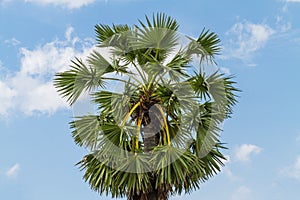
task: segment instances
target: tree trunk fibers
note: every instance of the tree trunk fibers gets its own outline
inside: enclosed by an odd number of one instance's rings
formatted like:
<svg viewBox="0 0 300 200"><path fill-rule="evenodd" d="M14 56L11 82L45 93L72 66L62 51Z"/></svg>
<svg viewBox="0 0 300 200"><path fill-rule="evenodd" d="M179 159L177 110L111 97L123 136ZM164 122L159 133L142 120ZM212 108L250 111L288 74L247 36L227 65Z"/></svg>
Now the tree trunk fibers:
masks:
<svg viewBox="0 0 300 200"><path fill-rule="evenodd" d="M159 139L160 135L159 135L161 123L159 118L157 117L160 114L158 110L153 105L152 107L149 111L150 123L146 126L145 126L143 130L144 150L145 153L151 153L154 147L158 145L159 143ZM152 190L148 192L141 195L141 198L133 199L136 200L165 200L165 198L163 198L163 199L159 197L159 190L155 188L156 181L156 177L153 173L149 172L150 178L151 178L151 182Z"/></svg>

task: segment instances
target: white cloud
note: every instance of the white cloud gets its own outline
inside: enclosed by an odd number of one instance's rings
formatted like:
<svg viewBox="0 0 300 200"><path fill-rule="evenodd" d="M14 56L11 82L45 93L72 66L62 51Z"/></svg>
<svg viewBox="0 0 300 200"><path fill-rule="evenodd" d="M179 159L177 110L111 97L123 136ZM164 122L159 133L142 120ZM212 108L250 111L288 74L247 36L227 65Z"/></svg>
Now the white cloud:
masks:
<svg viewBox="0 0 300 200"><path fill-rule="evenodd" d="M182 200L186 197L182 196L175 196L173 197L172 198L172 199L177 200Z"/></svg>
<svg viewBox="0 0 300 200"><path fill-rule="evenodd" d="M7 116L8 114L8 110L12 109L14 106L12 99L16 96L16 91L8 86L8 85L0 80L0 100L1 104L0 109L0 116Z"/></svg>
<svg viewBox="0 0 300 200"><path fill-rule="evenodd" d="M285 0L285 2L299 2L300 4L300 0Z"/></svg>
<svg viewBox="0 0 300 200"><path fill-rule="evenodd" d="M15 112L16 111L21 112L27 115L31 115L37 113L51 114L61 108L66 108L67 105L63 99L59 97L53 85L52 81L54 73L65 70L70 65L70 60L77 56L83 58L87 56L94 47L94 45L89 38L82 40L76 37L72 37L73 28L69 27L66 32L66 40L55 40L39 46L34 49L20 48L21 60L20 70L14 73L9 73L5 74L3 80L0 79L0 99L1 103L0 112L0 116L6 116Z"/></svg>
<svg viewBox="0 0 300 200"><path fill-rule="evenodd" d="M231 162L231 158L230 155L225 155L224 157L227 159L223 161L224 165L229 164Z"/></svg>
<svg viewBox="0 0 300 200"><path fill-rule="evenodd" d="M16 105L15 109L22 111L26 115L31 115L37 113L52 114L56 111L61 108L67 108L67 105L63 99L59 96L54 87L52 81L45 81L41 79L37 79L30 76L25 76L20 74L13 78L11 83L17 91L17 98L13 101ZM25 84L19 85L17 84L21 82Z"/></svg>
<svg viewBox="0 0 300 200"><path fill-rule="evenodd" d="M251 189L245 186L241 186L236 190L234 191L231 197L231 200L249 200L254 199L250 196L252 196L251 193Z"/></svg>
<svg viewBox="0 0 300 200"><path fill-rule="evenodd" d="M21 64L21 69L20 73L26 75L37 75L44 76L50 73L56 72L60 70L66 69L70 63L70 59L74 57L74 56L78 56L83 55L87 53L86 51L90 51L90 46L88 47L80 41L72 42L78 38L74 38L73 41L68 40L66 41L61 41L57 40L50 42L38 47L34 50L30 50L25 48L21 48L20 51L22 55ZM74 47L76 43L78 43L83 46L79 50Z"/></svg>
<svg viewBox="0 0 300 200"><path fill-rule="evenodd" d="M258 65L254 63L250 63L248 64L247 65L247 66L252 67L256 67Z"/></svg>
<svg viewBox="0 0 300 200"><path fill-rule="evenodd" d="M281 171L281 175L282 174L289 177L293 178L299 181L300 181L300 156L298 156L294 164L290 166L287 167Z"/></svg>
<svg viewBox="0 0 300 200"><path fill-rule="evenodd" d="M50 4L51 5L60 6L64 6L70 9L80 8L80 7L88 5L95 2L97 0L25 0L25 2L35 3L37 4L46 5Z"/></svg>
<svg viewBox="0 0 300 200"><path fill-rule="evenodd" d="M287 22L282 16L277 16L276 19L276 24L278 31L282 33L286 32L292 28L292 26L291 22Z"/></svg>
<svg viewBox="0 0 300 200"><path fill-rule="evenodd" d="M74 28L72 27L68 27L65 33L65 38L66 36L67 41L71 41L72 37L71 36L74 31Z"/></svg>
<svg viewBox="0 0 300 200"><path fill-rule="evenodd" d="M224 165L224 167L220 166L221 168L221 173L223 173L231 180L237 180L238 178L238 177L234 175L229 166L229 165L231 162L231 157L228 155L225 156L226 160L222 160L222 161Z"/></svg>
<svg viewBox="0 0 300 200"><path fill-rule="evenodd" d="M245 162L249 162L250 160L250 156L253 155L258 154L260 153L262 149L259 147L255 145L249 144L244 144L240 146L235 150L235 157L238 161Z"/></svg>
<svg viewBox="0 0 300 200"><path fill-rule="evenodd" d="M15 38L10 38L12 39L6 40L5 39L4 43L14 46L16 46L20 44L21 42Z"/></svg>
<svg viewBox="0 0 300 200"><path fill-rule="evenodd" d="M228 75L231 74L230 69L225 67L221 67L220 70L224 73Z"/></svg>
<svg viewBox="0 0 300 200"><path fill-rule="evenodd" d="M254 53L261 49L275 32L272 28L265 24L256 24L251 22L245 21L247 22L239 22L233 25L231 29L226 34L231 38L226 46L224 50L226 54L224 58L228 58L232 57L248 61L252 57Z"/></svg>
<svg viewBox="0 0 300 200"><path fill-rule="evenodd" d="M222 171L230 180L238 180L239 179L232 171L229 167L225 167Z"/></svg>
<svg viewBox="0 0 300 200"><path fill-rule="evenodd" d="M32 3L45 6L47 5L60 6L64 8L73 9L78 9L84 6L86 6L94 3L98 1L98 2L102 2L107 3L110 1L115 2L125 3L123 2L139 1L137 0L22 0L26 3ZM0 4L2 2L9 2L14 0L0 0Z"/></svg>
<svg viewBox="0 0 300 200"><path fill-rule="evenodd" d="M14 165L5 172L7 173L5 173L8 178L16 178L18 176L20 169L20 165L17 163Z"/></svg>

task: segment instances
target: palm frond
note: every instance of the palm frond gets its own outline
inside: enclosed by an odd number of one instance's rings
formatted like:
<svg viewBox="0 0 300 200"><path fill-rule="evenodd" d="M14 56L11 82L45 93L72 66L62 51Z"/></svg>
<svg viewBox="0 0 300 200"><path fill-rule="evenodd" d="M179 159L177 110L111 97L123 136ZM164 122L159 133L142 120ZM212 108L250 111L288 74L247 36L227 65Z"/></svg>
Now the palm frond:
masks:
<svg viewBox="0 0 300 200"><path fill-rule="evenodd" d="M188 192L194 189L197 189L201 186L198 184L206 179L204 170L202 167L203 165L201 160L200 160L194 155L187 151L165 146L163 147L159 147L155 149L156 152L152 160L152 163L155 163L156 171L155 169L156 181L156 187L160 188L164 191L181 194L183 191Z"/></svg>
<svg viewBox="0 0 300 200"><path fill-rule="evenodd" d="M97 42L101 44L103 42L107 40L107 39L112 37L115 33L113 29L108 25L102 24L100 24L95 26L96 38Z"/></svg>
<svg viewBox="0 0 300 200"><path fill-rule="evenodd" d="M140 26L136 25L137 33L137 39L135 43L132 43L134 49L138 49L142 51L145 56L152 56L158 61L163 61L174 49L177 44L178 46L178 36L176 32L178 26L177 21L169 17L164 14L157 14L157 16L153 15L152 22L146 15L146 20L147 24L146 25L141 21L139 19ZM146 51L143 50L146 49Z"/></svg>
<svg viewBox="0 0 300 200"><path fill-rule="evenodd" d="M209 87L208 86L208 91L211 96L213 99L218 105L221 111L229 118L232 113L232 108L237 102L237 92L240 92L240 90L234 86L236 82L232 80L235 76L225 76L225 75L221 73L215 72L206 79L207 82Z"/></svg>
<svg viewBox="0 0 300 200"><path fill-rule="evenodd" d="M220 43L220 39L219 39L217 34L208 30L203 29L197 40L197 42L201 45L208 55L213 57L214 55L218 55L221 50Z"/></svg>
<svg viewBox="0 0 300 200"><path fill-rule="evenodd" d="M70 122L70 126L73 131L72 133L75 143L79 145L80 146L84 146L87 148L94 149L96 146L98 141L100 128L101 124L107 119L100 119L99 116L91 115L86 115L88 116L83 116L75 118L77 120Z"/></svg>
<svg viewBox="0 0 300 200"><path fill-rule="evenodd" d="M54 82L54 86L57 88L59 93L64 97L66 97L68 102L72 105L84 91L89 91L94 88L99 87L104 87L105 83L98 75L97 77L97 73L96 69L89 67L86 66L80 59L76 58L76 59L72 61L72 65L70 67L71 69L67 71L58 73L55 74Z"/></svg>
<svg viewBox="0 0 300 200"><path fill-rule="evenodd" d="M107 158L102 157L102 158L101 162L98 157L92 153L87 155L81 160L81 161L76 164L79 165L80 169L85 171L83 178L86 182L88 182L91 188L92 189L96 191L100 194L107 194L105 195L111 194L113 198L125 196L126 192L126 188L124 188L118 187L114 179L113 174L116 170L115 169L110 167L111 166L106 164L111 161Z"/></svg>
<svg viewBox="0 0 300 200"><path fill-rule="evenodd" d="M184 52L179 51L172 59L170 62L166 64L166 68L168 69L169 67L169 72L170 80L175 80L173 81L179 82L181 78L188 77L188 76L187 72L186 74L187 68L191 67L190 66L191 58L189 55L182 53Z"/></svg>
<svg viewBox="0 0 300 200"><path fill-rule="evenodd" d="M226 157L222 154L220 150L225 149L227 149L224 145L223 143L217 142L212 147L207 153L199 158L200 157L198 157L201 162L202 166L201 164L204 174L204 180L206 180L221 171L221 167L224 166L224 161L226 161ZM190 149L193 154L195 154L197 150L196 149L196 140L193 140L190 144Z"/></svg>
<svg viewBox="0 0 300 200"><path fill-rule="evenodd" d="M93 95L93 102L97 103L99 105L98 108L98 109L100 112L108 115L109 114L116 114L120 116L115 116L117 120L123 117L122 115L126 109L127 108L128 110L129 103L129 99L126 95L114 92L107 91L101 90L103 91L95 92Z"/></svg>
<svg viewBox="0 0 300 200"><path fill-rule="evenodd" d="M167 15L163 13L157 13L155 18L155 14L154 13L152 18L153 26L153 27L166 28L175 31L177 31L179 26L176 20ZM149 23L149 19L146 15L146 19L148 23L148 27L149 25L151 28L151 23Z"/></svg>
<svg viewBox="0 0 300 200"><path fill-rule="evenodd" d="M91 150L112 146L114 145L118 147L122 148L123 142L126 142L128 139L128 135L125 131L121 130L119 126L115 124L115 119L111 116L107 116L85 115L87 116L76 117L75 120L70 123L70 126L73 130L72 134L75 142L80 146L83 146Z"/></svg>
<svg viewBox="0 0 300 200"><path fill-rule="evenodd" d="M121 43L120 37L122 34L130 31L130 27L127 25L112 25L112 27L110 27L109 25L101 24L100 24L95 26L96 38L97 41L100 46L106 46L104 47L115 46L119 46Z"/></svg>
<svg viewBox="0 0 300 200"><path fill-rule="evenodd" d="M214 108L218 108L220 113L223 113L228 118L232 112L232 108L237 102L237 97L238 97L236 93L241 91L235 87L236 82L232 80L235 76L227 76L217 71L207 77L204 73L195 73L195 75L187 80L191 85L197 96L202 100L206 101L215 102Z"/></svg>
<svg viewBox="0 0 300 200"><path fill-rule="evenodd" d="M150 182L150 177L148 172L150 171L149 164L149 158L143 155L139 155L135 156L131 154L122 154L122 156L114 157L109 154L105 154L96 151L92 154L85 156L78 164L82 170L85 170L84 179L85 181L89 182L92 189L93 189L101 194L105 193L108 194L108 192L112 194L112 197L122 197L126 194L129 199L136 195L140 195L152 189Z"/></svg>
<svg viewBox="0 0 300 200"><path fill-rule="evenodd" d="M210 96L208 90L208 84L206 80L205 80L206 78L204 74L196 73L195 72L194 76L193 76L187 80L187 83L189 83L195 92L196 95L199 96L200 99L204 101L208 101L210 100Z"/></svg>
<svg viewBox="0 0 300 200"><path fill-rule="evenodd" d="M187 54L191 55L196 54L194 55L199 55L201 59L200 62L207 61L215 63L214 58L217 54L218 55L221 50L220 43L220 39L219 39L217 34L208 30L203 29L201 33L198 38L196 40L190 37L187 37L190 39L190 43L188 45L186 50Z"/></svg>
<svg viewBox="0 0 300 200"><path fill-rule="evenodd" d="M100 77L101 76L106 73L109 73L114 71L114 67L98 52L94 50L87 58L87 62L92 68L96 70L96 76Z"/></svg>

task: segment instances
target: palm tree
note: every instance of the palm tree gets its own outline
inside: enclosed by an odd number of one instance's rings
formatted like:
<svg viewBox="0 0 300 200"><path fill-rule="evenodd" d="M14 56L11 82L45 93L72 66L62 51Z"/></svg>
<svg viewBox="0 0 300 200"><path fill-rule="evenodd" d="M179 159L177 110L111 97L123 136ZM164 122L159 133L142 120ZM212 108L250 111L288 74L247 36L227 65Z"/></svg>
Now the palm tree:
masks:
<svg viewBox="0 0 300 200"><path fill-rule="evenodd" d="M163 200L172 195L190 192L199 188L202 183L220 171L225 158L220 150L226 148L219 140L220 124L232 114L232 108L236 103L236 94L239 90L234 85L233 77L224 75L217 70L205 74L203 66L216 66L215 57L220 51L220 40L214 32L204 29L198 38L185 37L188 42L184 45L178 32L178 24L176 20L164 14L159 13L150 18L146 16L145 23L139 20L138 24L133 26L123 25L114 25L110 26L102 24L96 25L97 47L84 61L78 58L73 59L68 71L57 73L54 80L54 84L61 96L67 99L71 106L75 103L83 92L88 91L93 104L97 106L95 113L75 117L71 124L74 141L79 145L89 149L90 153L83 158L78 164L84 172L84 180L89 183L90 187L101 194L110 195L114 198L125 197L130 200ZM110 53L110 57L106 59L103 53L103 49ZM122 90L114 91L115 88L122 88Z"/></svg>

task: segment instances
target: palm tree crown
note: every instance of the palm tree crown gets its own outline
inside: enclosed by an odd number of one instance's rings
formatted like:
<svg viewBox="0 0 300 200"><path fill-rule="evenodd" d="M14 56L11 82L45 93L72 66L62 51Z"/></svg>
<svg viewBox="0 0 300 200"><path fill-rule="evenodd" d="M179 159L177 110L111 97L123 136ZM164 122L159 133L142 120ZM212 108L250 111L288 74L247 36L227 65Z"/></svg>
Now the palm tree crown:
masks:
<svg viewBox="0 0 300 200"><path fill-rule="evenodd" d="M220 124L232 114L232 108L236 102L236 94L239 90L234 85L233 76L226 76L218 71L204 73L203 65L215 65L214 57L221 51L219 37L213 32L204 29L197 39L186 37L187 42L183 43L178 32L178 23L172 18L163 14L159 13L151 18L146 17L145 23L141 21L136 25L132 26L124 25L95 25L97 48L83 61L78 58L74 59L68 71L57 73L54 80L54 84L58 91L71 105L75 103L83 92L88 91L93 102L97 107L95 113L77 117L70 123L74 140L80 146L85 147L91 151L78 164L84 172L84 180L88 182L92 189L102 194L110 194L114 197L126 197L133 200L167 199L171 195L191 191L199 188L200 184L218 172L225 159L220 150L225 148L219 139ZM109 58L105 58L104 51L110 54ZM114 88L122 88L122 90L114 91ZM199 63L194 62L198 59Z"/></svg>

